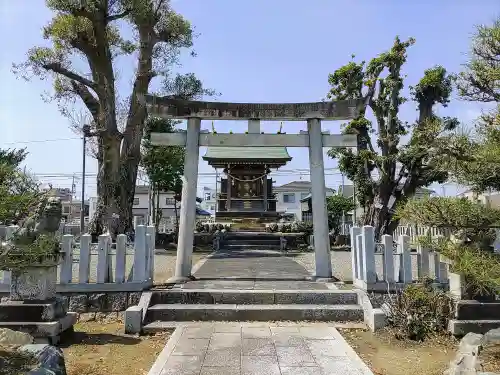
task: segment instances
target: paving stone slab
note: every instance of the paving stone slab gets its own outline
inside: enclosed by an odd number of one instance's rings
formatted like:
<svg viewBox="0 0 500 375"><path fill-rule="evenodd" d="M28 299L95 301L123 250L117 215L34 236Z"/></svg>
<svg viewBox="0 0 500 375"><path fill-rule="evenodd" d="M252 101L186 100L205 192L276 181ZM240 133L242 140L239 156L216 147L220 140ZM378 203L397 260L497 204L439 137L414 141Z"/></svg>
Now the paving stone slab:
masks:
<svg viewBox="0 0 500 375"><path fill-rule="evenodd" d="M333 326L326 324L291 324L279 326L268 323L234 323L200 323L181 325L177 328L148 375L318 375L340 374L345 375L373 375L361 360Z"/></svg>

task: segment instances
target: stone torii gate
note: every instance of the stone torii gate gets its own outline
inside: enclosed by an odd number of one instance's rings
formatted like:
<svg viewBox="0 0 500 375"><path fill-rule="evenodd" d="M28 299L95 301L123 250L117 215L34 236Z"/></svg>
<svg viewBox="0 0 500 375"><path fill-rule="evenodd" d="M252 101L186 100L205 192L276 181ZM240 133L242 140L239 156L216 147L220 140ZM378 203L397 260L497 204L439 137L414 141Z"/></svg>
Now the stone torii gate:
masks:
<svg viewBox="0 0 500 375"><path fill-rule="evenodd" d="M363 99L328 102L274 104L210 102L178 100L170 98L147 95L145 100L149 113L155 116L171 119L187 119L187 131L178 133L151 133L151 144L158 146L185 146L185 156L179 231L175 275L168 282L183 282L193 279L191 274L197 188L199 153L199 146L222 147L274 147L278 146L293 147L308 147L309 155L312 201L315 262L315 278L332 278L330 254L328 222L327 215L323 151L323 147L357 147L357 135L324 134L321 129L321 120L347 120L357 117L364 104ZM261 134L257 133L241 134L213 134L200 132L201 120L248 120L250 130L262 120L269 121L307 121L307 131L300 134Z"/></svg>

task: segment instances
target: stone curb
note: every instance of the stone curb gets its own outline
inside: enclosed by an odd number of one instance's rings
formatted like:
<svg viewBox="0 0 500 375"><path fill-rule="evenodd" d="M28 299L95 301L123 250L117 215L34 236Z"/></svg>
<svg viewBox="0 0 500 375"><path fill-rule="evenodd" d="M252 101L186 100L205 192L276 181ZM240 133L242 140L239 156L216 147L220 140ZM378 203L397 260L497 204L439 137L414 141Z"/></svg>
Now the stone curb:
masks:
<svg viewBox="0 0 500 375"><path fill-rule="evenodd" d="M362 307L364 314L364 322L370 329L373 332L383 328L387 325L387 318L386 314L382 308L374 308L370 299L368 295L365 291L359 289L355 289L358 295L358 304Z"/></svg>

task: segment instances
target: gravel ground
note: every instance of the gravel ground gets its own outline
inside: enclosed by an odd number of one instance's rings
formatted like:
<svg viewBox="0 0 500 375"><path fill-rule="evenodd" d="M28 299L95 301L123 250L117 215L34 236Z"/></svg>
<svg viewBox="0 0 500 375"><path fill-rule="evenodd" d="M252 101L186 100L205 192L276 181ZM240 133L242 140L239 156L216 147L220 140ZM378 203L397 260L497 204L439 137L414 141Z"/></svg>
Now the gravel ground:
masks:
<svg viewBox="0 0 500 375"><path fill-rule="evenodd" d="M343 281L352 281L352 259L350 251L331 251L331 256L332 272L334 276ZM296 255L292 255L294 259L301 263L310 273L314 273L315 269L314 252L309 252L305 253L300 253ZM382 256L376 253L375 257L376 269L378 277L382 279ZM417 280L417 268L416 261L417 259L416 254L412 254L412 260L413 278ZM431 258L429 267L430 267L431 276L435 276L433 274L434 265L433 258ZM397 259L397 256L394 256L394 263Z"/></svg>

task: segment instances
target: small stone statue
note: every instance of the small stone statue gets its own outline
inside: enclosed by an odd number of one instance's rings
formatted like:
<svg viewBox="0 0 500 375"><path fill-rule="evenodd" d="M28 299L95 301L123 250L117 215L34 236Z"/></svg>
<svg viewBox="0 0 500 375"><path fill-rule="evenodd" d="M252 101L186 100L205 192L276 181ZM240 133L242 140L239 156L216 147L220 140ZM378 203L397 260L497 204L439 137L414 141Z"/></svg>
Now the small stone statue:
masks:
<svg viewBox="0 0 500 375"><path fill-rule="evenodd" d="M35 238L41 234L51 235L55 235L60 226L62 215L62 205L59 199L55 197L49 197L42 200L39 204L35 212L25 220L20 230L16 233L17 237L34 236Z"/></svg>
<svg viewBox="0 0 500 375"><path fill-rule="evenodd" d="M43 199L39 204L35 212L24 221L21 228L14 233L12 238L7 241L0 244L0 269L13 270L34 266L37 261L39 263L48 260L51 262L58 261L58 255L60 251L59 239L55 236L60 226L62 215L62 205L59 199L54 197L49 197Z"/></svg>

